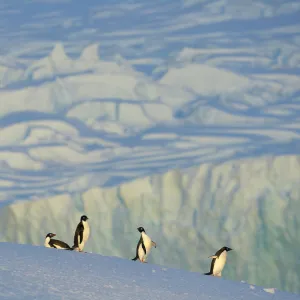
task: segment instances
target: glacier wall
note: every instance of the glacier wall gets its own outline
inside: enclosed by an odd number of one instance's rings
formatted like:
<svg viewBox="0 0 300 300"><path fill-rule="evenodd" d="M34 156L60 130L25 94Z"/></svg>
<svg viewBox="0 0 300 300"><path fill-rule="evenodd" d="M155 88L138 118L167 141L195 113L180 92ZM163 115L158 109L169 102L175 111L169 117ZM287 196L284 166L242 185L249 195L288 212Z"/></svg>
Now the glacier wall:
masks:
<svg viewBox="0 0 300 300"><path fill-rule="evenodd" d="M159 246L151 252L148 262L204 273L209 270L210 262L209 256L222 246L227 245L233 248L223 273L224 278L236 280L243 280L254 284L274 287L293 292L300 292L299 254L300 240L300 204L299 200L300 192L300 156L264 156L256 159L243 159L217 164L205 164L183 170L175 169L162 174L157 174L109 188L93 187L82 193L68 193L34 201L24 201L3 207L0 211L1 241L24 243L42 245L45 234L52 231L56 233L60 239L72 244L73 233L82 213L86 213L89 217L92 230L91 237L86 246L87 251L126 258L134 257L136 243L139 237L136 227L143 225L148 233Z"/></svg>
<svg viewBox="0 0 300 300"><path fill-rule="evenodd" d="M83 211L90 216L93 232L87 247L88 251L129 258L133 257L138 235L136 227L142 223L159 246L151 253L150 262L204 272L208 270L210 261L207 257L225 243L234 248L224 272L225 277L299 292L299 258L296 253L299 248L299 186L300 108L300 1L185 0L149 1L139 0L118 2L89 0L82 2L71 0L42 3L37 1L0 5L2 33L0 37L0 240L42 245L46 232L55 231L61 239L71 243L74 229Z"/></svg>

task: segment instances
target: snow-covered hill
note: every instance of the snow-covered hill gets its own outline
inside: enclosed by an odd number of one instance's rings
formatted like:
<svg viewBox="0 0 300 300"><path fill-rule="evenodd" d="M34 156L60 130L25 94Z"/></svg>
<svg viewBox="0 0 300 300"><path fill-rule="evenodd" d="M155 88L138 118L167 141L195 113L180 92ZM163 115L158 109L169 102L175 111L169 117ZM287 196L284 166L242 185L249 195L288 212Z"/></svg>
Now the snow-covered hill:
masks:
<svg viewBox="0 0 300 300"><path fill-rule="evenodd" d="M20 245L5 243L0 243L0 299L20 300L38 299L43 300L66 299L101 299L109 300L122 299L143 300L162 299L167 300L172 299L207 300L205 299L219 300L236 299L251 300L256 299L289 300L300 299L295 295L281 292L271 288L263 288L243 283L238 283L194 273L147 264L142 264L113 257L108 257L92 254L85 254L53 249L49 249L27 245Z"/></svg>
<svg viewBox="0 0 300 300"><path fill-rule="evenodd" d="M59 0L42 2L36 1L0 4L0 229L0 240L41 245L46 232L55 231L69 243L81 213L88 213L91 222L92 235L87 247L89 251L126 258L131 257L137 237L136 227L143 224L161 246L151 259L158 264L202 272L208 269L207 258L225 243L236 249L223 277L300 293L299 254L299 218L300 82L300 4L296 1L185 0L149 1L79 1Z"/></svg>

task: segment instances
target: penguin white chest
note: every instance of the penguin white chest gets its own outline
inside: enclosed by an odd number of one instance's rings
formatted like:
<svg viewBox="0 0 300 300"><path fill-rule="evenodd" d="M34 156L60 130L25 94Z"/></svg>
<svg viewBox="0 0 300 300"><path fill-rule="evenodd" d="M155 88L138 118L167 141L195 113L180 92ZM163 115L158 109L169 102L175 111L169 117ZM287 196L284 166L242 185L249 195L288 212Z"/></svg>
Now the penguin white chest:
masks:
<svg viewBox="0 0 300 300"><path fill-rule="evenodd" d="M84 227L83 232L83 238L81 244L80 241L80 235L78 235L78 249L81 251L83 251L83 249L87 240L88 240L90 233L90 229L89 225L86 221L82 221L83 229Z"/></svg>
<svg viewBox="0 0 300 300"><path fill-rule="evenodd" d="M44 245L46 247L51 248L50 244L49 246L50 239L48 236L45 240Z"/></svg>
<svg viewBox="0 0 300 300"><path fill-rule="evenodd" d="M88 239L90 234L90 228L88 222L84 221L82 222L83 224L84 229L83 234L83 240L84 244Z"/></svg>
<svg viewBox="0 0 300 300"><path fill-rule="evenodd" d="M223 251L219 257L220 258L216 258L214 265L213 271L213 275L215 275L215 276L221 273L225 265L227 257L227 251Z"/></svg>
<svg viewBox="0 0 300 300"><path fill-rule="evenodd" d="M146 255L142 246L142 243L139 247L138 254L140 259L144 258L145 256L149 255L152 245L152 241L150 237L146 234L143 231L142 233L142 237L144 245L146 250Z"/></svg>

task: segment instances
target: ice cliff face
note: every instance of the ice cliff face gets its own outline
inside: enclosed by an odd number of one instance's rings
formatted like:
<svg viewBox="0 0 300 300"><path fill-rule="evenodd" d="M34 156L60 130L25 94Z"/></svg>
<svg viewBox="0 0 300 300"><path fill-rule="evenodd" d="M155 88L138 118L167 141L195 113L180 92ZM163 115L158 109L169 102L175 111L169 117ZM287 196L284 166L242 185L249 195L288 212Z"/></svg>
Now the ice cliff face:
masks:
<svg viewBox="0 0 300 300"><path fill-rule="evenodd" d="M137 226L143 225L158 245L149 258L150 262L202 272L209 270L209 256L225 244L235 249L230 255L223 277L300 292L299 273L299 212L300 80L300 38L300 2L292 0L286 1L195 0L173 1L126 1L122 4L106 0L100 5L97 0L80 1L71 0L54 3L35 1L0 6L2 38L0 43L0 240L42 245L45 234L52 230L68 243L72 243L73 232L81 214L86 213L90 218L92 234L86 250L109 255L132 258L138 238Z"/></svg>
<svg viewBox="0 0 300 300"><path fill-rule="evenodd" d="M91 237L86 246L86 251L132 259L139 236L136 227L143 225L148 233L158 244L158 248L152 251L149 262L186 269L202 273L208 271L210 262L208 257L225 244L235 249L230 254L223 276L235 280L243 280L259 285L272 286L291 291L300 291L299 256L300 238L299 234L300 222L299 218L300 204L299 200L300 190L300 158L296 156L285 156L271 157L266 156L255 159L244 159L218 164L206 164L184 170L173 170L163 174L157 174L110 188L95 187L82 193L72 194L64 194L54 197L37 201L16 203L2 208L0 212L1 241L28 243L42 245L45 234L50 231L57 233L58 237L72 244L73 233L82 213L89 215L92 232Z"/></svg>

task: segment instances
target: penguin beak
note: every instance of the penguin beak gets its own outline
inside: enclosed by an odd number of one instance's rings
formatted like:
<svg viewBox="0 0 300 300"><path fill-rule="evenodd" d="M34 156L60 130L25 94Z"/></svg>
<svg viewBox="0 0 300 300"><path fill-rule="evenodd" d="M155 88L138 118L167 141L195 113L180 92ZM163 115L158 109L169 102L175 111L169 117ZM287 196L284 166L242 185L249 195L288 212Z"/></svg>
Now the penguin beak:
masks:
<svg viewBox="0 0 300 300"><path fill-rule="evenodd" d="M228 248L228 251L230 251L234 249Z"/></svg>
<svg viewBox="0 0 300 300"><path fill-rule="evenodd" d="M56 234L52 234L53 237L57 235Z"/></svg>

